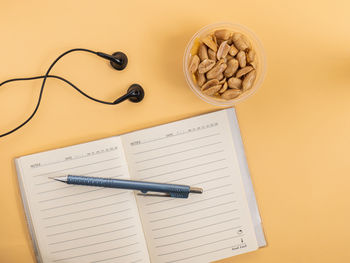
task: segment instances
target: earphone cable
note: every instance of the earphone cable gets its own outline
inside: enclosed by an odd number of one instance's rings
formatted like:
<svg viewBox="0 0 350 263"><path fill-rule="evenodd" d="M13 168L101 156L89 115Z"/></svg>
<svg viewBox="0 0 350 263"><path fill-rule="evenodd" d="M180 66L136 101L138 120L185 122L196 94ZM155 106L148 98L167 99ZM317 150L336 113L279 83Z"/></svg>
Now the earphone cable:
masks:
<svg viewBox="0 0 350 263"><path fill-rule="evenodd" d="M49 75L50 72L54 66L61 58L70 53L79 51L92 53L98 55L97 52L91 50L80 48L76 48L67 51L63 53L53 61L53 62L48 69L45 75L28 78L21 78L11 79L0 83L0 87L1 86L7 83L15 81L27 80L31 80L38 79L42 78L43 80L40 91L38 100L35 108L31 115L21 124L15 128L3 134L0 134L0 138L8 135L16 131L28 123L35 115L40 105L45 85L47 78L54 78L59 79L65 82L70 85L79 92L86 97L97 102L110 105L114 105L116 103L102 101L94 98L85 93L76 86L69 81L61 77L53 75Z"/></svg>
<svg viewBox="0 0 350 263"><path fill-rule="evenodd" d="M24 78L16 78L7 80L1 83L0 82L0 86L11 82L29 80L35 80L45 78L45 77L48 78L58 79L68 84L77 91L84 96L90 99L99 103L110 105L115 105L115 103L113 102L109 102L97 99L92 97L84 92L71 82L64 78L56 75L46 75L48 76L43 75L41 76L30 77Z"/></svg>

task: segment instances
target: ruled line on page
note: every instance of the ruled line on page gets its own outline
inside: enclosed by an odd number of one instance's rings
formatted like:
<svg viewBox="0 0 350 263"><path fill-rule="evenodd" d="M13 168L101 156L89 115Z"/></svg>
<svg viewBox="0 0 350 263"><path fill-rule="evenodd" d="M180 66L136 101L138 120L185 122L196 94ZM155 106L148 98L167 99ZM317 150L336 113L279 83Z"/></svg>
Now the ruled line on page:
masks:
<svg viewBox="0 0 350 263"><path fill-rule="evenodd" d="M41 200L38 201L38 203L43 203L47 202L54 201L65 198L75 196L82 195L88 193L104 190L106 188L102 187L97 188L99 189L95 189L87 191L76 193L71 194L62 196L60 196L53 198Z"/></svg>
<svg viewBox="0 0 350 263"><path fill-rule="evenodd" d="M119 220L108 222L91 226L80 228L72 230L65 231L53 233L46 236L49 237L64 234L74 232L81 230L89 229L92 228L96 227L103 226L120 222L132 219L134 217L130 217L126 218L123 218Z"/></svg>
<svg viewBox="0 0 350 263"><path fill-rule="evenodd" d="M136 226L133 225L119 229L106 231L107 232L96 233L98 234L89 235L72 239L67 240L63 240L56 242L50 243L47 245L54 245L63 243L67 243L68 242L77 240L87 238L98 236L100 235L112 233L135 227Z"/></svg>
<svg viewBox="0 0 350 263"><path fill-rule="evenodd" d="M133 153L135 154L135 155L144 153L160 149L162 149L173 146L189 142L192 142L198 140L204 139L210 137L216 136L220 134L221 133L216 133L214 134L213 134L197 138L191 139L189 140L176 143L163 146L151 149L150 149L143 151Z"/></svg>
<svg viewBox="0 0 350 263"><path fill-rule="evenodd" d="M181 162L195 159L219 153L225 151L223 150L219 150L221 151L217 151L204 154L188 158L175 161L164 164L151 167L145 168L138 170L136 171L139 172L152 169L161 167L166 166L172 164L180 163Z"/></svg>
<svg viewBox="0 0 350 263"><path fill-rule="evenodd" d="M50 184L54 183L57 184L58 182L54 180L45 180L44 182L36 183L35 182L35 186L38 186Z"/></svg>
<svg viewBox="0 0 350 263"><path fill-rule="evenodd" d="M38 192L36 194L40 195L42 194L49 193L60 190L70 188L75 186L73 185L70 185L66 186L57 188L44 191Z"/></svg>
<svg viewBox="0 0 350 263"><path fill-rule="evenodd" d="M192 219L187 221L183 221L179 223L171 225L158 228L151 229L153 230L151 231L156 231L165 229L170 228L176 226L182 225L182 226L188 223L201 221L201 220L215 217L219 215L226 214L237 211L237 209L233 209L221 213L217 213L215 214L203 217L204 216L198 217L200 218ZM237 220L241 217L237 217L233 219L236 220Z"/></svg>
<svg viewBox="0 0 350 263"><path fill-rule="evenodd" d="M218 168L213 170L207 171L184 177L173 179L165 182L168 183L169 183L182 180L185 179L191 178L199 176L210 173L226 169L229 167L225 166L227 167Z"/></svg>
<svg viewBox="0 0 350 263"><path fill-rule="evenodd" d="M124 201L116 202L115 202L108 204L96 207L94 207L86 209L75 211L67 213L55 215L43 218L45 220L59 217L64 216L75 214L82 212L84 212L97 209L115 205L131 201L129 200L122 200Z"/></svg>
<svg viewBox="0 0 350 263"><path fill-rule="evenodd" d="M97 164L110 161L118 159L120 157L114 157L114 158L103 160L97 162L91 163L86 164L72 167L67 168L53 171L46 173L39 174L33 175L33 177L37 177L46 175L58 172L69 170L73 169L78 168L89 166L96 164Z"/></svg>
<svg viewBox="0 0 350 263"><path fill-rule="evenodd" d="M121 165L117 165L117 166L110 167L105 169L100 169L96 171L84 173L82 174L79 175L82 176L83 176L97 173L107 171L116 169L121 168ZM125 175L123 174L119 174L121 175L117 175L120 176Z"/></svg>
<svg viewBox="0 0 350 263"><path fill-rule="evenodd" d="M211 188L205 189L205 192L208 192L214 190L221 189L227 187L232 186L232 184L226 184L224 185L223 185Z"/></svg>
<svg viewBox="0 0 350 263"><path fill-rule="evenodd" d="M84 218L77 220L75 220L67 222L51 225L45 226L45 228L50 228L64 225L73 223L80 222L92 219L106 216L119 213L120 213L131 210L129 209L131 208L126 208L128 209L125 209L108 213L106 214L101 214L96 216Z"/></svg>
<svg viewBox="0 0 350 263"><path fill-rule="evenodd" d="M209 182L216 181L226 178L231 177L228 175L226 176L224 176L211 179L203 181L197 182L192 186L198 186L205 183Z"/></svg>
<svg viewBox="0 0 350 263"><path fill-rule="evenodd" d="M60 205L59 206L51 207L39 210L42 211L46 211L58 208L74 205L83 203L93 201L102 199L123 194L127 193L127 191L122 191L124 192L121 192L105 196L103 196L96 198L86 200L72 203Z"/></svg>
<svg viewBox="0 0 350 263"><path fill-rule="evenodd" d="M78 249L91 246L102 244L124 239L131 237L136 236L136 233L126 236L117 238L104 241L98 242L97 242L90 244L85 245L76 247L72 247L64 249L54 251L50 252L54 254L56 253L59 253L71 250Z"/></svg>
<svg viewBox="0 0 350 263"><path fill-rule="evenodd" d="M90 262L93 263L102 262L108 260L115 259L128 256L136 254L142 252L140 251L136 251L134 252L118 256L105 259L94 261ZM131 263L141 262L142 261L140 258L139 260L133 261Z"/></svg>
<svg viewBox="0 0 350 263"><path fill-rule="evenodd" d="M203 244L199 245L186 248L181 250L173 251L161 254L158 254L158 256L163 256L172 254L185 251L190 250L192 249L201 247L212 244L223 241L232 239L232 237L227 237L229 238L225 238L223 239L217 240Z"/></svg>
<svg viewBox="0 0 350 263"><path fill-rule="evenodd" d="M222 143L221 141L219 142L213 143L197 147L184 150L168 154L155 157L151 158L138 161L134 162L137 164L137 163L141 163L146 161L155 160L160 158L172 156L176 154L183 153L194 150L200 149L206 147L211 146Z"/></svg>
<svg viewBox="0 0 350 263"><path fill-rule="evenodd" d="M190 203L180 205L172 207L170 207L154 211L149 212L146 214L152 214L165 211L174 209L178 208L195 204L203 202L214 199L220 197L229 195L235 193L233 192L228 192L230 193L226 193L210 197L210 198L203 199L196 201L194 201Z"/></svg>
<svg viewBox="0 0 350 263"><path fill-rule="evenodd" d="M228 201L230 202L226 202L218 204L217 204L207 207L201 208L196 210L192 210L189 212L187 212L170 216L165 217L153 220L148 221L151 223L152 223L168 219L172 219L172 218L176 217L176 218L180 216L194 214L192 213L200 212L204 210L208 210L209 209L223 206L228 204L232 204L232 201ZM237 208L236 210L238 210Z"/></svg>
<svg viewBox="0 0 350 263"><path fill-rule="evenodd" d="M177 198L168 197L170 198L159 201L145 204L147 205L146 206L157 204L167 202L176 200Z"/></svg>
<svg viewBox="0 0 350 263"><path fill-rule="evenodd" d="M196 239L213 235L220 233L227 232L234 229L235 228L229 227L231 228L223 229L225 230L216 231L206 234L197 236L192 238L186 239L179 241L174 242L160 245L156 246L156 248L165 247L176 244L184 243L184 242L196 240ZM237 237L241 237L239 236L234 236L233 238ZM241 236L243 236L242 234Z"/></svg>
<svg viewBox="0 0 350 263"><path fill-rule="evenodd" d="M168 237L172 237L176 235L190 232L201 229L213 226L220 225L220 224L228 222L233 220L235 218L231 218L226 220L217 222L210 224L195 228L194 228L187 230L170 234L163 236L156 237L153 239L160 239ZM234 228L239 228L242 226L238 226Z"/></svg>
<svg viewBox="0 0 350 263"><path fill-rule="evenodd" d="M148 176L140 179L148 179L157 177L162 176L167 174L171 174L177 172L187 170L189 169L198 167L203 166L210 164L215 163L226 160L227 159L224 158L216 160L209 162L207 162L192 166L180 169L174 170L160 174L156 175Z"/></svg>
<svg viewBox="0 0 350 263"><path fill-rule="evenodd" d="M129 247L140 243L138 242L137 242L123 246L119 247L115 247L111 249L107 249L95 252L82 254L80 255L73 256L71 257L63 258L55 260L53 261L55 262L76 258L83 257L88 255L92 255L100 253L109 251L114 250L120 249L122 248Z"/></svg>

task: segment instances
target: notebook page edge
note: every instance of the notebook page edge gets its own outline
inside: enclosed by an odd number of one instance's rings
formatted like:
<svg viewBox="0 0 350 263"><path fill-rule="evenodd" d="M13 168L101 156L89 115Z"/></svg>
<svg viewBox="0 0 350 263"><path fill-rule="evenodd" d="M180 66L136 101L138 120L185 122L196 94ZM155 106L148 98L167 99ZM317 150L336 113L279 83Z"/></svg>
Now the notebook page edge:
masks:
<svg viewBox="0 0 350 263"><path fill-rule="evenodd" d="M29 209L29 207L27 201L25 190L23 183L22 176L23 175L22 171L21 162L20 164L21 157L19 157L14 160L16 168L18 182L21 198L22 204L24 209L26 221L26 224L28 228L34 253L37 263L41 263L43 262L38 245L38 241L37 241L34 227L32 223L31 215Z"/></svg>
<svg viewBox="0 0 350 263"><path fill-rule="evenodd" d="M242 179L247 196L247 200L251 216L254 226L254 228L258 244L259 247L263 247L267 245L265 237L263 230L262 222L256 199L255 194L246 159L243 142L242 140L238 122L236 115L236 112L234 108L230 108L225 110L227 114L228 119L230 120L229 124L232 132L232 138L234 142L240 168L241 169Z"/></svg>

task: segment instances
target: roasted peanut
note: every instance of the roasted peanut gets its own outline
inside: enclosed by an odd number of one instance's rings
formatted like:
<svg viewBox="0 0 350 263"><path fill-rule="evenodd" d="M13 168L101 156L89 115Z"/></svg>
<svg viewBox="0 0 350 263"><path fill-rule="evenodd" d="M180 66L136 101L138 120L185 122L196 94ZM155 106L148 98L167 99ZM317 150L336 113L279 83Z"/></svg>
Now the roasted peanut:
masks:
<svg viewBox="0 0 350 263"><path fill-rule="evenodd" d="M215 79L211 79L213 80L208 80L202 87L201 89L202 91L216 85L219 85L219 80Z"/></svg>
<svg viewBox="0 0 350 263"><path fill-rule="evenodd" d="M252 49L251 43L250 42L246 36L242 34L242 36L241 36L243 40L246 44L248 47L248 49Z"/></svg>
<svg viewBox="0 0 350 263"><path fill-rule="evenodd" d="M247 62L250 63L254 61L255 59L255 51L251 49L250 49L248 53L247 54Z"/></svg>
<svg viewBox="0 0 350 263"><path fill-rule="evenodd" d="M207 72L214 67L215 63L215 61L208 59L206 59L200 63L198 67L198 72L201 73L205 73Z"/></svg>
<svg viewBox="0 0 350 263"><path fill-rule="evenodd" d="M236 56L237 59L241 68L244 68L246 65L246 53L244 51L240 51Z"/></svg>
<svg viewBox="0 0 350 263"><path fill-rule="evenodd" d="M197 55L194 55L192 58L189 68L189 69L191 73L195 73L197 71L199 64L200 59L199 58Z"/></svg>
<svg viewBox="0 0 350 263"><path fill-rule="evenodd" d="M221 85L215 85L217 86L213 86L207 89L202 91L203 93L203 94L207 95L212 96L218 92L221 88Z"/></svg>
<svg viewBox="0 0 350 263"><path fill-rule="evenodd" d="M231 46L227 45L227 41L223 41L225 42L222 42L218 49L217 54L217 59L220 60L221 58L225 58L228 53L228 52L230 48L230 47Z"/></svg>
<svg viewBox="0 0 350 263"><path fill-rule="evenodd" d="M217 45L215 41L214 43L213 37L211 35L207 35L206 37L202 39L203 43L212 50L216 52L217 50Z"/></svg>
<svg viewBox="0 0 350 263"><path fill-rule="evenodd" d="M206 82L206 78L204 73L197 73L197 83L200 87Z"/></svg>
<svg viewBox="0 0 350 263"><path fill-rule="evenodd" d="M238 52L238 49L232 44L230 47L229 54L234 57Z"/></svg>
<svg viewBox="0 0 350 263"><path fill-rule="evenodd" d="M226 78L223 77L221 81L220 79L219 85L223 85L226 81Z"/></svg>
<svg viewBox="0 0 350 263"><path fill-rule="evenodd" d="M224 78L224 77L223 73L220 73L214 77L219 80L221 82Z"/></svg>
<svg viewBox="0 0 350 263"><path fill-rule="evenodd" d="M234 33L232 37L232 40L236 48L240 49L238 50L243 50L243 51L249 48L250 45L249 44L247 41L248 41L242 34L238 33Z"/></svg>
<svg viewBox="0 0 350 263"><path fill-rule="evenodd" d="M206 73L206 75L207 79L211 79L215 78L227 68L227 64L225 64L223 60L219 60L221 61L218 61L214 67Z"/></svg>
<svg viewBox="0 0 350 263"><path fill-rule="evenodd" d="M208 53L206 45L205 46L202 42L199 47L198 54L198 55L200 59L200 61L205 61L203 60L208 59Z"/></svg>
<svg viewBox="0 0 350 263"><path fill-rule="evenodd" d="M239 78L253 70L253 67L251 66L247 66L237 71L236 76L236 78Z"/></svg>
<svg viewBox="0 0 350 263"><path fill-rule="evenodd" d="M226 61L228 61L234 58L234 57L229 54L227 54L225 58L226 58Z"/></svg>
<svg viewBox="0 0 350 263"><path fill-rule="evenodd" d="M214 34L217 39L229 40L227 39L229 39L231 34L229 30L223 29L219 30L216 30Z"/></svg>
<svg viewBox="0 0 350 263"><path fill-rule="evenodd" d="M224 82L220 90L219 91L220 94L226 91L228 87L228 83L226 82Z"/></svg>
<svg viewBox="0 0 350 263"><path fill-rule="evenodd" d="M228 60L227 65L227 67L224 73L225 77L229 78L230 77L234 75L234 74L237 70L239 66L238 60L237 60L233 58L233 59Z"/></svg>
<svg viewBox="0 0 350 263"><path fill-rule="evenodd" d="M237 97L241 94L241 90L237 89L229 89L227 90L221 94L221 97L224 99L228 100L233 99Z"/></svg>
<svg viewBox="0 0 350 263"><path fill-rule="evenodd" d="M256 70L253 70L251 71L245 76L243 81L242 83L243 91L246 91L252 88L256 75Z"/></svg>
<svg viewBox="0 0 350 263"><path fill-rule="evenodd" d="M227 83L228 83L228 87L232 89L240 89L242 84L242 80L241 79L232 77L232 78L229 79Z"/></svg>
<svg viewBox="0 0 350 263"><path fill-rule="evenodd" d="M216 57L216 52L212 51L214 50L209 49L208 51L208 55L209 59L210 59L216 62L217 58Z"/></svg>

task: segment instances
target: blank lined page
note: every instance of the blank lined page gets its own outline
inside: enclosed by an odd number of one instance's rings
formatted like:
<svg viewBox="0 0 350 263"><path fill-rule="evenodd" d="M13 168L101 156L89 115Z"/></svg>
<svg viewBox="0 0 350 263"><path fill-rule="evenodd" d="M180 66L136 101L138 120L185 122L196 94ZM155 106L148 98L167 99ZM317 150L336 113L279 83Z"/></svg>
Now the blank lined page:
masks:
<svg viewBox="0 0 350 263"><path fill-rule="evenodd" d="M232 136L226 111L212 113L124 135L122 137L132 179L198 186L204 189L204 194L190 194L189 199L182 199L163 197L137 196L137 200L150 256L152 262L208 262L254 250L258 248L245 195Z"/></svg>
<svg viewBox="0 0 350 263"><path fill-rule="evenodd" d="M43 262L62 263L74 262L79 263L90 262L101 262L105 263L118 262L149 262L149 258L133 192L119 189L70 185L50 179L52 177L70 174L114 178L130 178L119 136L101 140L23 157L17 159L17 165L24 204L30 221L33 238L37 247L37 258Z"/></svg>

